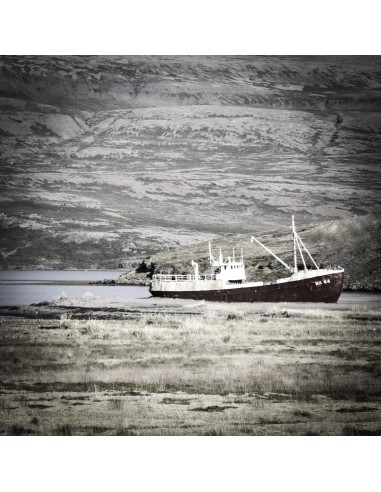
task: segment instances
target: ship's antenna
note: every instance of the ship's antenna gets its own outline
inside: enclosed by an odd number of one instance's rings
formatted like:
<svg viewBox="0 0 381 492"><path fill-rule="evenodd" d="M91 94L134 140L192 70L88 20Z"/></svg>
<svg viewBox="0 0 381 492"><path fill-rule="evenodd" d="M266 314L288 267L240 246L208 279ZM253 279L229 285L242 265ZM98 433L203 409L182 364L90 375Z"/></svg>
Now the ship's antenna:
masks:
<svg viewBox="0 0 381 492"><path fill-rule="evenodd" d="M235 249L233 246L233 262L235 262Z"/></svg>
<svg viewBox="0 0 381 492"><path fill-rule="evenodd" d="M243 249L241 246L241 261L243 264Z"/></svg>
<svg viewBox="0 0 381 492"><path fill-rule="evenodd" d="M212 264L213 260L211 246L211 242L209 242L209 252L210 260L210 264Z"/></svg>
<svg viewBox="0 0 381 492"><path fill-rule="evenodd" d="M221 246L219 249L219 261L222 265L223 262L223 259L221 250Z"/></svg>

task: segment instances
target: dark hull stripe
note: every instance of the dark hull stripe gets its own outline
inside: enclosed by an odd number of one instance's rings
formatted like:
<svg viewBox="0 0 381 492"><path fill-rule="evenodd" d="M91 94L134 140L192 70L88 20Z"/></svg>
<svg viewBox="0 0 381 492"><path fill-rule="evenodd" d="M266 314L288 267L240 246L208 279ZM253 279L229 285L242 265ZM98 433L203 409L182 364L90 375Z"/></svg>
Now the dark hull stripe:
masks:
<svg viewBox="0 0 381 492"><path fill-rule="evenodd" d="M174 298L230 302L316 302L333 303L337 302L342 290L343 280L343 272L342 272L296 281L252 287L242 287L234 289L199 291L170 292L149 290L154 297Z"/></svg>

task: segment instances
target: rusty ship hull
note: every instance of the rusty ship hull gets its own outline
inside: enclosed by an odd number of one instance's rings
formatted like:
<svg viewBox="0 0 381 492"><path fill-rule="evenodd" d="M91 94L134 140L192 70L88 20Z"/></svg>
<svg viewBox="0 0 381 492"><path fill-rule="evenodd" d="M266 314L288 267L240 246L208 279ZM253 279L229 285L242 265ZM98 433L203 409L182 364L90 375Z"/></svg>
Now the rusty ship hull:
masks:
<svg viewBox="0 0 381 492"><path fill-rule="evenodd" d="M279 283L273 283L256 286L246 285L243 283L230 288L227 286L222 289L200 290L176 291L156 290L149 288L152 296L157 297L181 299L186 299L229 302L309 302L336 303L342 291L344 272L338 272L296 280L292 280Z"/></svg>

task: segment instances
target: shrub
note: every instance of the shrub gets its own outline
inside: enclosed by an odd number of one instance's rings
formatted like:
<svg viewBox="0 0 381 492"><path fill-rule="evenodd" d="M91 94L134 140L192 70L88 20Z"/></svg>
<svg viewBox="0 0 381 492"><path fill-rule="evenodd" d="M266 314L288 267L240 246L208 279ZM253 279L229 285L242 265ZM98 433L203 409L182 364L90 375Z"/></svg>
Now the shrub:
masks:
<svg viewBox="0 0 381 492"><path fill-rule="evenodd" d="M56 435L65 436L70 436L74 435L74 431L71 425L69 424L65 424L60 426L59 426L55 429L55 433Z"/></svg>
<svg viewBox="0 0 381 492"><path fill-rule="evenodd" d="M229 315L228 313L227 319L228 321L232 321L234 320L236 321L243 320L243 315L240 313L230 313Z"/></svg>
<svg viewBox="0 0 381 492"><path fill-rule="evenodd" d="M60 328L67 329L71 329L73 328L75 323L71 320L71 316L66 314L67 313L63 313L60 317L60 322L59 324Z"/></svg>

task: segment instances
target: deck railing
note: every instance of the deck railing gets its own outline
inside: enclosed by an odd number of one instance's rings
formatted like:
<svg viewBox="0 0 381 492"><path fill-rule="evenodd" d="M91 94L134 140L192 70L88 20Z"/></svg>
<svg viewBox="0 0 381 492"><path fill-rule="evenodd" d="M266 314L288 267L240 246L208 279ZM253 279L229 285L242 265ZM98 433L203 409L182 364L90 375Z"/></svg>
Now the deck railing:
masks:
<svg viewBox="0 0 381 492"><path fill-rule="evenodd" d="M162 281L183 282L190 281L194 281L196 280L195 276L190 274L188 275L181 275L161 274L156 274L153 276L153 280ZM216 275L208 274L201 274L200 276L199 274L197 280L216 280Z"/></svg>

